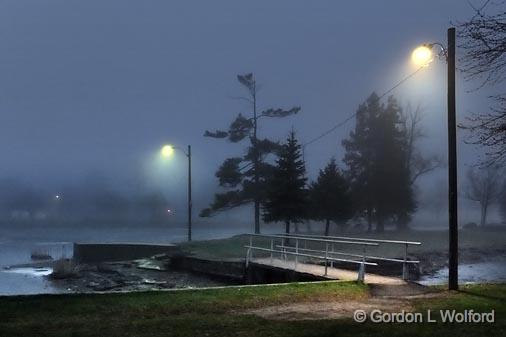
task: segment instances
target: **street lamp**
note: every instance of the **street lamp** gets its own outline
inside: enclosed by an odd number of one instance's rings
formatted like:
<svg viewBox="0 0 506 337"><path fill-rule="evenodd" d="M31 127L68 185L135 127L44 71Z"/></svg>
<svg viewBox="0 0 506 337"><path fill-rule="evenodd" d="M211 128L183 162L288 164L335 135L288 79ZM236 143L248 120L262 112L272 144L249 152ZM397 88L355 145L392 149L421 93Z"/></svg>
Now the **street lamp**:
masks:
<svg viewBox="0 0 506 337"><path fill-rule="evenodd" d="M187 156L188 160L188 232L187 236L189 241L193 240L192 239L192 210L191 177L191 145L188 144L187 151L181 148L170 145L165 145L161 148L160 152L163 157L169 158L174 155L175 150L180 150Z"/></svg>
<svg viewBox="0 0 506 337"><path fill-rule="evenodd" d="M428 65L433 59L433 51L435 47L439 49L438 56L445 59L447 63L447 80L448 84L447 91L448 123L448 173L449 183L448 187L449 213L449 273L448 286L449 290L458 290L458 223L457 158L456 111L455 76L455 28L449 28L447 32L448 43L446 48L440 43L425 44L415 49L412 55L412 59L415 64L422 66Z"/></svg>

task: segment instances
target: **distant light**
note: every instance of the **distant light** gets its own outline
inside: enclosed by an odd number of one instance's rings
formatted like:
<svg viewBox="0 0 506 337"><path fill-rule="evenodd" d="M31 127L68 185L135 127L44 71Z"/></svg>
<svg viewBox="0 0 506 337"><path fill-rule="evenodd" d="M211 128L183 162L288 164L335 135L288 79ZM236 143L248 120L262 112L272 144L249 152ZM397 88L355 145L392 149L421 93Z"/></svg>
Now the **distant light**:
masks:
<svg viewBox="0 0 506 337"><path fill-rule="evenodd" d="M164 157L171 157L174 153L174 147L170 145L164 145L161 150L161 155Z"/></svg>
<svg viewBox="0 0 506 337"><path fill-rule="evenodd" d="M167 209L167 213L170 214L172 213L172 210L171 209Z"/></svg>
<svg viewBox="0 0 506 337"><path fill-rule="evenodd" d="M55 199L59 200L61 198L60 195L56 195L55 198Z"/></svg>
<svg viewBox="0 0 506 337"><path fill-rule="evenodd" d="M426 45L422 45L422 46L417 47L413 52L411 57L414 64L420 66L427 66L433 59L432 51L430 47Z"/></svg>

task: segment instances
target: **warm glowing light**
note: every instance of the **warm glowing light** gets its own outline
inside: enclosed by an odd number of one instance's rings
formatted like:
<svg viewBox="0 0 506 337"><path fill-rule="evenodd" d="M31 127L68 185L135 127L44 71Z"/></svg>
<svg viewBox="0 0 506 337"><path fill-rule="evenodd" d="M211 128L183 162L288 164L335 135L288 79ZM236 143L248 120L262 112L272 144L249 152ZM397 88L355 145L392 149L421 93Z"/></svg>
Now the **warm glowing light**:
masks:
<svg viewBox="0 0 506 337"><path fill-rule="evenodd" d="M174 151L174 147L170 145L166 145L162 147L161 152L162 156L165 157L171 157L173 155Z"/></svg>
<svg viewBox="0 0 506 337"><path fill-rule="evenodd" d="M412 59L413 63L419 66L427 66L433 59L432 51L430 47L425 45L424 45L415 49L412 54Z"/></svg>

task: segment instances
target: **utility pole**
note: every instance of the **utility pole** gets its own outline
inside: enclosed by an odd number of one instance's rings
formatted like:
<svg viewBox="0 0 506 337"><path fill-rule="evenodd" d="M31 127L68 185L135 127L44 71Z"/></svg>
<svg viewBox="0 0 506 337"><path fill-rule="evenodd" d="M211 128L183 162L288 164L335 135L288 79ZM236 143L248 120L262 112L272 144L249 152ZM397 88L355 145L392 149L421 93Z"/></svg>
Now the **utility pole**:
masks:
<svg viewBox="0 0 506 337"><path fill-rule="evenodd" d="M192 199L191 172L191 145L188 145L187 155L188 159L188 241L192 241Z"/></svg>
<svg viewBox="0 0 506 337"><path fill-rule="evenodd" d="M256 82L253 77L253 89L252 93L253 105L253 116L253 150L254 156L253 163L254 185L254 222L255 220L254 228L255 234L260 234L260 204L259 193L260 195L259 186L259 154L258 150L257 127L257 120L256 91Z"/></svg>
<svg viewBox="0 0 506 337"><path fill-rule="evenodd" d="M456 104L455 81L455 28L448 28L448 47L447 62L448 70L447 74L448 88L448 145L448 157L449 205L449 275L448 286L449 290L458 290L458 204L457 181L457 145L456 122Z"/></svg>

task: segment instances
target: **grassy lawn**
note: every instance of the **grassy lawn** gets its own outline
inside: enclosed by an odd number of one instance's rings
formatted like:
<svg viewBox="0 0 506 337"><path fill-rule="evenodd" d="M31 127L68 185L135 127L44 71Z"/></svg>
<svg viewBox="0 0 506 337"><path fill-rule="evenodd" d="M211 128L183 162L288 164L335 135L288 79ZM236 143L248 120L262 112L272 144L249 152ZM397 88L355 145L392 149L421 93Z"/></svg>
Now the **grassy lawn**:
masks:
<svg viewBox="0 0 506 337"><path fill-rule="evenodd" d="M197 241L181 244L183 251L191 253L197 256L208 258L244 258L247 250L243 247L249 243L249 237L246 235L239 235L230 238L204 241ZM405 233L393 232L386 232L381 234L371 233L349 234L343 234L343 236L383 239L417 241L422 242L421 246L410 246L409 252L415 253L447 251L448 247L448 232L443 230L435 231L421 231L413 230ZM504 249L504 244L506 241L506 231L499 232L471 231L461 230L459 233L459 245L461 249L471 248L484 249ZM378 254L384 256L390 256L394 257L403 256L403 245L398 245L384 244L377 247L369 247L367 251L373 255ZM254 240L254 245L260 245L266 248L270 248L270 241L265 238L256 237ZM361 252L361 248L345 245L342 249L348 252ZM254 254L261 255L260 251ZM336 249L341 248L336 245Z"/></svg>
<svg viewBox="0 0 506 337"><path fill-rule="evenodd" d="M0 336L278 336L432 336L504 336L506 332L506 285L483 285L465 286L460 293L443 293L439 297L411 300L416 312L424 312L429 308L434 310L452 308L459 310L470 309L477 311L495 310L496 324L431 324L427 323L405 324L354 323L351 318L328 320L296 321L274 321L239 312L249 309L287 303L326 302L366 301L369 296L368 287L354 283L325 282L314 283L215 289L95 295L53 295L0 298Z"/></svg>

